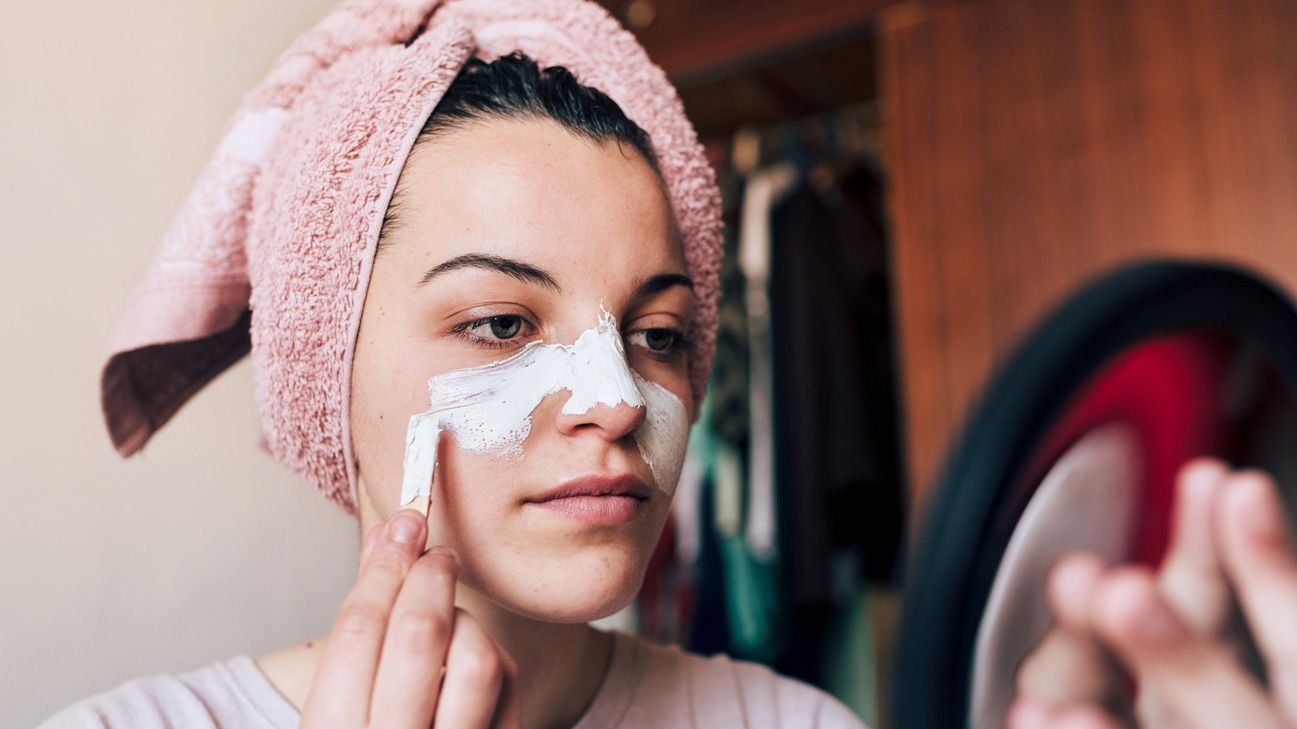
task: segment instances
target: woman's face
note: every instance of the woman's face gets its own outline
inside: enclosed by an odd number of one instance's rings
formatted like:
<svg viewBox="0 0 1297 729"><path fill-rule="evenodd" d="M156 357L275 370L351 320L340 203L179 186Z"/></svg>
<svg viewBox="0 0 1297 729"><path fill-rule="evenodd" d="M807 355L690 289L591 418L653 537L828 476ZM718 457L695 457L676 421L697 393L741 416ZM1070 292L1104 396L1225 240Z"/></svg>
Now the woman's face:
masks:
<svg viewBox="0 0 1297 729"><path fill-rule="evenodd" d="M586 140L547 120L491 120L419 144L407 163L400 181L399 223L386 235L384 252L375 261L358 335L352 375L351 426L364 514L384 519L398 509L407 421L429 407L427 382L431 376L503 359L528 342L569 343L596 325L602 305L619 321L628 364L641 376L669 390L693 413L686 347L669 334L684 331L692 317L693 297L667 199L651 166L630 145ZM511 611L549 621L578 623L611 614L634 598L669 510L670 497L657 485L632 435L645 417L643 407L599 405L579 416L560 412L570 392L559 389L538 405L520 456L458 448L453 433L444 434L431 492L430 540L454 548L461 559L461 583ZM628 522L596 525L539 505L531 500L574 479L629 476L649 486ZM679 473L673 472L664 487L672 491Z"/></svg>

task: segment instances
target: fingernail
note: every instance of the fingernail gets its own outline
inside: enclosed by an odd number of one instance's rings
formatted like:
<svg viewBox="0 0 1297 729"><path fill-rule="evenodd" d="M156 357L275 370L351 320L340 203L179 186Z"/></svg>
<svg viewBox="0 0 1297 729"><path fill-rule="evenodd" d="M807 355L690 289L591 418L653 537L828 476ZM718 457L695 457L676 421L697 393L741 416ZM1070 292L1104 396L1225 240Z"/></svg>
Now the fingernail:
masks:
<svg viewBox="0 0 1297 729"><path fill-rule="evenodd" d="M422 520L412 512L408 513L398 513L391 523L391 538L395 543L405 545L414 543L418 538L422 529Z"/></svg>
<svg viewBox="0 0 1297 729"><path fill-rule="evenodd" d="M427 553L431 555L444 556L450 558L458 567L458 558L455 552L451 549L443 545L434 545L427 550Z"/></svg>
<svg viewBox="0 0 1297 729"><path fill-rule="evenodd" d="M1244 506L1243 522L1245 527L1252 536L1262 541L1271 542L1282 540L1284 532L1282 508L1265 483L1252 479L1247 479L1236 485L1243 493L1239 496Z"/></svg>
<svg viewBox="0 0 1297 729"><path fill-rule="evenodd" d="M1196 504L1200 504L1211 499L1213 493L1224 480L1227 472L1223 466L1214 462L1197 462L1186 467L1182 473L1177 498L1191 500Z"/></svg>

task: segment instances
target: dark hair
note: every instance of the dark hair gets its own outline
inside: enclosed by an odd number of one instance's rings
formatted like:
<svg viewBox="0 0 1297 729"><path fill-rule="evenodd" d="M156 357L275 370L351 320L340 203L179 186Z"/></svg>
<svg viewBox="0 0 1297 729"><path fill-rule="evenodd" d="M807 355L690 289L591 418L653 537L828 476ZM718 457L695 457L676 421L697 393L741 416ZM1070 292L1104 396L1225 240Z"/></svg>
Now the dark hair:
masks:
<svg viewBox="0 0 1297 729"><path fill-rule="evenodd" d="M415 141L414 146L454 130L464 129L476 123L493 119L529 119L554 121L572 133L598 143L610 140L630 145L661 175L649 135L625 114L615 101L597 89L582 85L569 70L561 66L542 68L525 53L516 52L489 62L471 58L452 83L424 125ZM397 226L402 200L395 193L385 214L379 238L378 252L384 248L387 234Z"/></svg>

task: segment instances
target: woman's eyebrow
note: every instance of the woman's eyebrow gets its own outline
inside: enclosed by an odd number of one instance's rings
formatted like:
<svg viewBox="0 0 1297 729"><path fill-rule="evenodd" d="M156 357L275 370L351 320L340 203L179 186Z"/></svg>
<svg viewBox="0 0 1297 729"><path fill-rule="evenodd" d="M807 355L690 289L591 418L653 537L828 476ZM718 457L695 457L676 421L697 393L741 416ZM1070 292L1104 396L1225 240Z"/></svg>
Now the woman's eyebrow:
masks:
<svg viewBox="0 0 1297 729"><path fill-rule="evenodd" d="M674 286L682 286L692 291L694 287L692 280L686 275L674 272L656 274L646 279L636 287L632 300L648 297Z"/></svg>
<svg viewBox="0 0 1297 729"><path fill-rule="evenodd" d="M512 259L491 255L474 253L457 256L428 269L415 285L423 286L438 276L453 270L467 268L483 269L503 273L526 283L537 284L556 291L561 291L561 287L552 275L533 265Z"/></svg>

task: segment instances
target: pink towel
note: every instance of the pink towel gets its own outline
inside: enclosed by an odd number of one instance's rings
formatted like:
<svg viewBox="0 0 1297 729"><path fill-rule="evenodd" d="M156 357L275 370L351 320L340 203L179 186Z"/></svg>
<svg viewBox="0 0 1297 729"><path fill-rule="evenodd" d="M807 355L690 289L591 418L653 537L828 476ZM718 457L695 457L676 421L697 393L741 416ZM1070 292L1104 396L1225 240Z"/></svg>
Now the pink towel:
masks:
<svg viewBox="0 0 1297 729"><path fill-rule="evenodd" d="M603 90L650 135L684 239L688 272L695 282L698 305L690 333L699 345L690 370L695 395L701 397L712 359L722 244L718 188L674 89L633 38L597 4L577 0L347 0L301 37L276 61L267 78L246 95L191 194L170 225L155 260L128 306L102 373L102 408L113 443L123 456L137 452L192 394L251 349L265 448L350 512L355 513L355 474L347 425L353 347L381 222L398 176L419 130L465 62L474 55L487 61L520 49L543 65L566 65L582 83Z"/></svg>

